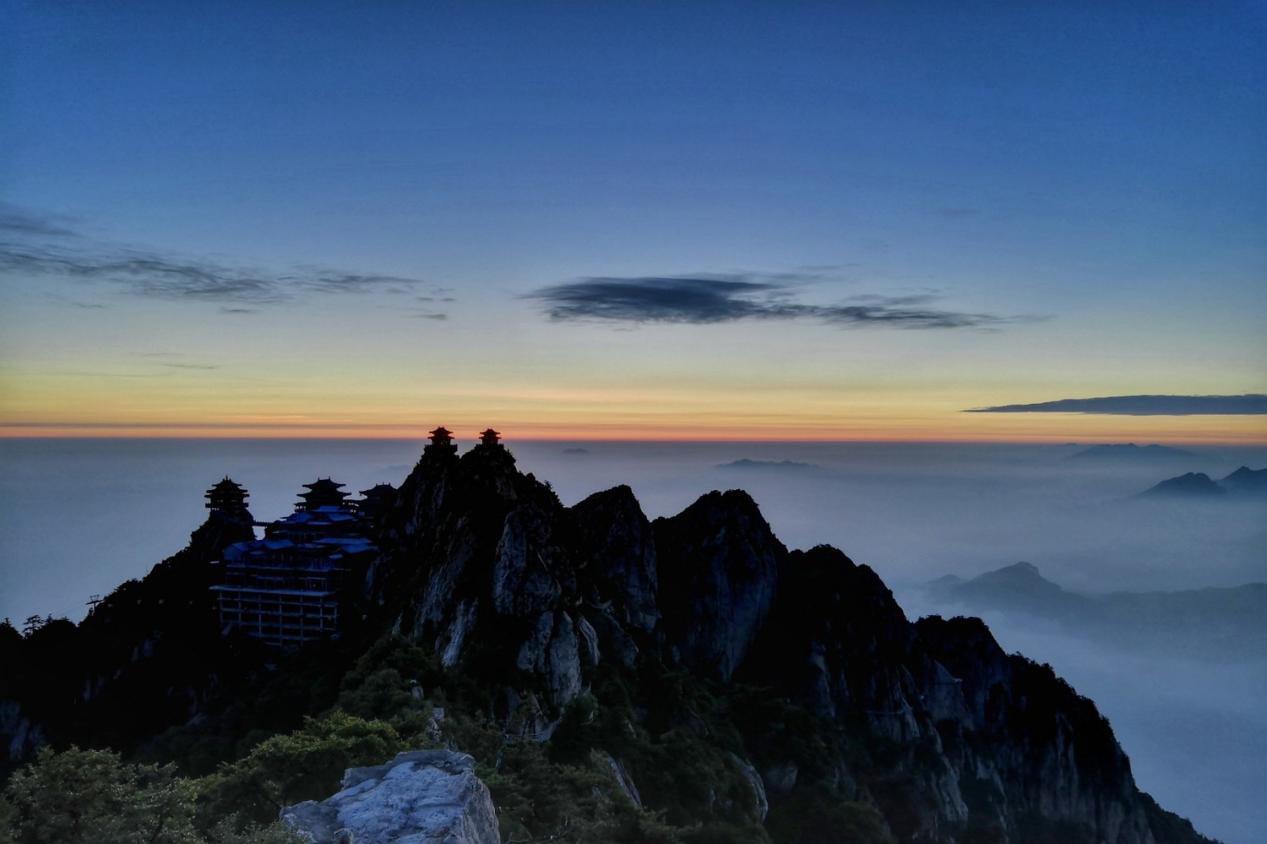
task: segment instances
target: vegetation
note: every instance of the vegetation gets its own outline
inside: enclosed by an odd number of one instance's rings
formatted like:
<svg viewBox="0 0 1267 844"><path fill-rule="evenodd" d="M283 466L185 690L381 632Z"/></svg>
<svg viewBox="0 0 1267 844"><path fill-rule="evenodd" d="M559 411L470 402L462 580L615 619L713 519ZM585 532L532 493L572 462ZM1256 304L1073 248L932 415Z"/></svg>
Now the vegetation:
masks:
<svg viewBox="0 0 1267 844"><path fill-rule="evenodd" d="M767 829L756 812L756 796L737 757L759 759L776 748L808 772L820 772L843 747L818 720L792 705L771 703L759 690L721 687L651 663L634 679L603 668L592 678L593 693L576 700L545 743L505 733L506 718L496 718L481 686L462 674L443 671L432 653L394 636L376 642L336 677L315 683L316 665L304 660L270 676L250 700L235 700L215 717L180 727L134 749L137 760L176 759L178 764L125 763L115 751L69 749L59 753L48 750L12 776L0 807L0 841L34 842L284 844L293 838L275 822L282 807L335 793L345 768L380 764L403 750L446 747L470 753L496 804L504 841L611 842L615 844L768 844L772 839L791 842L886 844L892 840L876 810L828 789L803 789L788 796L772 795ZM294 701L305 718L296 730L274 731L284 701ZM769 741L746 749L740 733L764 723ZM638 784L642 806L632 798L615 774L617 764ZM300 683L306 679L313 694L304 709Z"/></svg>
<svg viewBox="0 0 1267 844"><path fill-rule="evenodd" d="M380 764L402 750L399 736L391 726L381 721L368 721L337 711L322 720L310 719L300 731L274 736L260 743L241 760L224 766L199 782L199 814L207 825L236 813L249 822L264 823L276 819L282 808L304 800L324 798L337 791L343 771L349 767Z"/></svg>
<svg viewBox="0 0 1267 844"><path fill-rule="evenodd" d="M301 838L275 823L241 826L229 815L202 829L197 823L200 782L179 777L174 766L125 764L115 752L72 748L60 753L44 748L34 762L13 774L0 801L0 840L18 844L299 844Z"/></svg>

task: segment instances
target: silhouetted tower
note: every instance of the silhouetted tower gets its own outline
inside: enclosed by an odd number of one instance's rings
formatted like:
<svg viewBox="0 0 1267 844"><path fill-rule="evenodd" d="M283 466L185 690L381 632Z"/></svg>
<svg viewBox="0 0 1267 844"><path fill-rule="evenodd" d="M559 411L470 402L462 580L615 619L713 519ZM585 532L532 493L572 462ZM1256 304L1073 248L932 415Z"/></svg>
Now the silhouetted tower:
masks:
<svg viewBox="0 0 1267 844"><path fill-rule="evenodd" d="M225 478L206 491L205 496L207 500L205 507L214 513L231 514L238 514L247 511L246 499L250 496L246 490L226 476Z"/></svg>
<svg viewBox="0 0 1267 844"><path fill-rule="evenodd" d="M500 447L499 443L501 434L490 427L480 433L480 444L484 446L493 447Z"/></svg>
<svg viewBox="0 0 1267 844"><path fill-rule="evenodd" d="M309 491L300 494L301 501L296 503L296 510L305 511L313 511L321 507L343 507L349 494L341 489L344 485L333 481L327 477L303 486Z"/></svg>
<svg viewBox="0 0 1267 844"><path fill-rule="evenodd" d="M457 447L452 438L453 433L442 426L435 429L429 433L430 444L424 448L424 454L428 453L433 454L455 454Z"/></svg>

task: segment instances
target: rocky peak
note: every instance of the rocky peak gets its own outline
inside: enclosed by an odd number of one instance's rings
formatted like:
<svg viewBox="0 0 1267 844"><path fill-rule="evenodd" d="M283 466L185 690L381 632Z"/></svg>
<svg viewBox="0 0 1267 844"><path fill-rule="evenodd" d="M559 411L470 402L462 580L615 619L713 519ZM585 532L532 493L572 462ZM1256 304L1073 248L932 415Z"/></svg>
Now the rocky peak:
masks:
<svg viewBox="0 0 1267 844"><path fill-rule="evenodd" d="M878 721L885 732L907 734L917 731L909 717L907 697L913 693L908 677L898 668L906 658L910 636L906 618L886 586L869 567L857 565L841 552L828 546L819 546L805 552L791 551L781 568L778 599L745 675L778 677L784 685L821 717L834 718L848 713Z"/></svg>
<svg viewBox="0 0 1267 844"><path fill-rule="evenodd" d="M780 566L788 551L776 538L753 500L745 491L709 492L676 517L657 519L653 524L657 550L659 582L658 601L663 618L663 631L672 658L689 668L729 680L742 661L770 611L775 595Z"/></svg>
<svg viewBox="0 0 1267 844"><path fill-rule="evenodd" d="M1097 840L1154 844L1151 810L1136 788L1128 760L1113 737L1110 726L1091 701L1079 695L1046 665L1039 665L1017 655L1006 655L980 619L929 617L915 625L919 644L948 671L968 708L969 718L956 723L942 722L942 738L956 767L989 773L983 784L968 794L970 811L977 815L997 814L1001 826L1018 839L1026 834L1024 811L1094 833Z"/></svg>
<svg viewBox="0 0 1267 844"><path fill-rule="evenodd" d="M655 540L651 526L629 486L622 485L587 497L570 509L576 537L576 557L579 576L587 588L593 601L601 606L609 607L619 621L638 631L649 633L657 626L660 616L657 602L658 570Z"/></svg>

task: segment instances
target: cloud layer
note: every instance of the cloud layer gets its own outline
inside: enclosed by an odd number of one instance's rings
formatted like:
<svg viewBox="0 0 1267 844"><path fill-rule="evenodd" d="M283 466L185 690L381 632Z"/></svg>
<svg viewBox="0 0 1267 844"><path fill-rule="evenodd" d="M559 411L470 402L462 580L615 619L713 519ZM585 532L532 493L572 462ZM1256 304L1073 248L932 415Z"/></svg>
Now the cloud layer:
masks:
<svg viewBox="0 0 1267 844"><path fill-rule="evenodd" d="M444 292L446 288L433 288L421 279L379 274L348 272L317 266L302 266L286 273L229 265L215 261L188 258L94 242L87 239L57 219L0 204L0 274L58 277L111 284L131 294L168 299L215 302L228 306L225 312L242 313L250 311L242 305L260 305L288 301L304 294L336 294Z"/></svg>
<svg viewBox="0 0 1267 844"><path fill-rule="evenodd" d="M1023 413L1038 412L1100 414L1141 416L1230 415L1267 415L1267 394L1244 394L1227 396L1141 395L1067 399L1039 403L1006 405L972 409L964 411L978 413Z"/></svg>
<svg viewBox="0 0 1267 844"><path fill-rule="evenodd" d="M596 320L635 323L670 323L707 324L752 319L769 320L808 319L845 326L885 326L910 329L991 327L1022 319L982 313L961 312L932 307L936 296L857 296L837 305L804 304L794 300L792 286L786 282L787 276L771 278L740 275L688 277L594 277L542 288L527 295L531 299L541 301L546 312L553 320L570 321Z"/></svg>

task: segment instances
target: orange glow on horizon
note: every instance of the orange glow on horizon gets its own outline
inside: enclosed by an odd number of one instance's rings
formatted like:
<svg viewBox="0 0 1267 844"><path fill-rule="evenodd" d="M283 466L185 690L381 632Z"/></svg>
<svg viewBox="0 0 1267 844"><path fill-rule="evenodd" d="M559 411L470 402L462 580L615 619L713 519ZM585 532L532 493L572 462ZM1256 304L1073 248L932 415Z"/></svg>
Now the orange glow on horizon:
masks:
<svg viewBox="0 0 1267 844"><path fill-rule="evenodd" d="M968 413L972 422L953 417L945 423L928 420L860 420L830 423L818 420L737 421L733 423L691 424L583 421L522 422L490 420L446 420L438 413L435 421L416 423L264 423L216 424L194 423L102 423L10 424L0 430L2 439L61 438L128 439L152 438L424 440L427 431L441 423L459 433L458 442L475 442L477 432L491 424L503 433L504 441L615 442L913 442L1061 444L1069 442L1092 443L1133 441L1200 445L1267 445L1267 427L1260 417L1127 417L1074 414L1042 414L1043 419L1032 418L1041 414L1004 414L988 417Z"/></svg>

